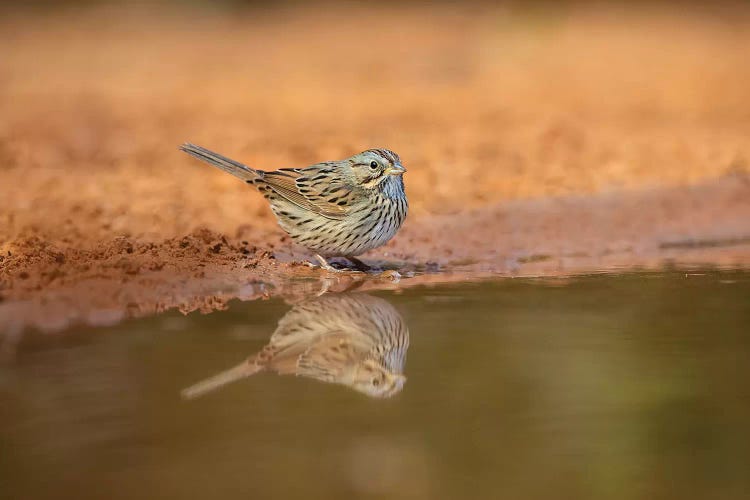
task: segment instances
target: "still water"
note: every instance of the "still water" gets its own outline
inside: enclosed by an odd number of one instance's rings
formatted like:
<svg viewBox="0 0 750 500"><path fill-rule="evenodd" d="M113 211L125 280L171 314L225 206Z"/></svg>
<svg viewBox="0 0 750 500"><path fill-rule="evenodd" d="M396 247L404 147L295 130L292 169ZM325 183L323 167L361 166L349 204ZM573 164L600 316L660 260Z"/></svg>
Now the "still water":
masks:
<svg viewBox="0 0 750 500"><path fill-rule="evenodd" d="M229 309L208 315L172 313L104 329L80 329L64 335L27 335L12 356L0 365L0 499L186 498L426 498L674 499L749 498L750 474L750 273L672 273L543 280L510 280L376 293L329 294L291 304L279 300L231 303Z"/></svg>

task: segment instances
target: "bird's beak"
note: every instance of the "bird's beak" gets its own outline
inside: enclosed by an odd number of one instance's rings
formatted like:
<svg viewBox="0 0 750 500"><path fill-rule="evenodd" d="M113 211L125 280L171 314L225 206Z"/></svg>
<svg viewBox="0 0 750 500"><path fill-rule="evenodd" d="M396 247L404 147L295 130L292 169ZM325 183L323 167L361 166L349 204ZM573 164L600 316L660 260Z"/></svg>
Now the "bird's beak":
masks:
<svg viewBox="0 0 750 500"><path fill-rule="evenodd" d="M403 166L399 164L394 164L396 165L390 166L386 169L386 173L389 175L403 175L406 171L406 170Z"/></svg>

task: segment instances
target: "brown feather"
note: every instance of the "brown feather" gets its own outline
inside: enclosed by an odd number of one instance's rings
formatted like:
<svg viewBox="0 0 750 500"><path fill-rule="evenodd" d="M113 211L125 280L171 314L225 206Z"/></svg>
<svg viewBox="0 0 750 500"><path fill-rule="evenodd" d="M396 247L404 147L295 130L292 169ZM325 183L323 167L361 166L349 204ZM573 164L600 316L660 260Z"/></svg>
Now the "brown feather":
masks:
<svg viewBox="0 0 750 500"><path fill-rule="evenodd" d="M323 175L324 167L313 166L303 169L285 169L269 172L264 172L262 179L255 182L266 184L275 192L297 206L332 219L342 219L348 212L349 199L352 194L352 190L340 182L332 181L330 176L326 176L326 182L318 182L314 181L317 175Z"/></svg>

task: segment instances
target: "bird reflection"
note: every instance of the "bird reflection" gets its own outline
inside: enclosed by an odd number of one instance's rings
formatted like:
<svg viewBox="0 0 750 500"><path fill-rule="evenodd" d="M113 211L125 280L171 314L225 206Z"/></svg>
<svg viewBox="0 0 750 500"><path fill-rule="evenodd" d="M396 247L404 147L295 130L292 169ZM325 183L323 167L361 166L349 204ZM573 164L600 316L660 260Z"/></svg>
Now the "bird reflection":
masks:
<svg viewBox="0 0 750 500"><path fill-rule="evenodd" d="M241 364L198 383L182 391L183 397L190 399L203 395L227 384L264 371L273 371L281 375L295 375L347 386L371 397L388 398L401 391L406 378L402 373L409 343L409 332L401 316L390 303L380 298L359 293L338 295L330 294L297 304L280 320L268 344Z"/></svg>

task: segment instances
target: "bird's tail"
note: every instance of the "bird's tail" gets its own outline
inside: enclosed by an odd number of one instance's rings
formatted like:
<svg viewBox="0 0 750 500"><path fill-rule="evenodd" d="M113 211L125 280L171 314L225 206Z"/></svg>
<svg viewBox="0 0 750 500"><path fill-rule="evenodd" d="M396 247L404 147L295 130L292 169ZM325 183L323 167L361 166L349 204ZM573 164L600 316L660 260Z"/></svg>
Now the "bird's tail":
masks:
<svg viewBox="0 0 750 500"><path fill-rule="evenodd" d="M228 384L253 375L262 370L263 366L254 362L254 357L241 364L199 382L181 391L181 394L184 399L193 399L204 395Z"/></svg>
<svg viewBox="0 0 750 500"><path fill-rule="evenodd" d="M202 147L189 143L185 143L178 148L194 157L214 166L245 181L251 181L261 176L260 172L236 161Z"/></svg>

